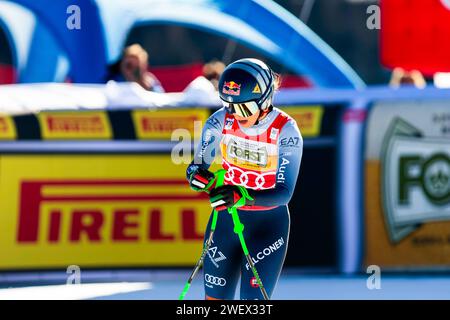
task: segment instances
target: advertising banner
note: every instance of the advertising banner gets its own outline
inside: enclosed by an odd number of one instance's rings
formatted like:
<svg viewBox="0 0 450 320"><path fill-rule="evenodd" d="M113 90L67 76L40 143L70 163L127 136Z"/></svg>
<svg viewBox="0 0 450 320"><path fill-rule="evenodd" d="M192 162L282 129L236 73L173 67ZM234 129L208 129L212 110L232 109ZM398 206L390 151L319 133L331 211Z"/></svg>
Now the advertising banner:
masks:
<svg viewBox="0 0 450 320"><path fill-rule="evenodd" d="M64 267L73 264L85 267L181 266L193 265L198 258L202 247L202 238L211 209L206 195L192 191L185 179L185 165L173 165L169 155L0 155L0 226L0 269L47 269Z"/></svg>
<svg viewBox="0 0 450 320"><path fill-rule="evenodd" d="M290 115L297 123L301 131L303 137L310 138L317 137L320 135L323 113L324 115L324 110L322 106L307 105L309 106L296 106L282 107L281 109Z"/></svg>
<svg viewBox="0 0 450 320"><path fill-rule="evenodd" d="M450 61L448 57L450 53L450 43L448 40L450 36L450 0L409 0L405 1L393 0L384 0L380 2L381 7L380 52L382 64L389 68L401 67L407 70L420 70L423 74L432 76L435 72L450 72Z"/></svg>
<svg viewBox="0 0 450 320"><path fill-rule="evenodd" d="M42 112L38 114L41 130L42 139L110 139L112 136L112 132L107 113L104 111L85 111L81 112L77 111L62 111L58 112Z"/></svg>
<svg viewBox="0 0 450 320"><path fill-rule="evenodd" d="M13 121L11 117L7 115L4 115L0 114L0 140L14 140L16 137L16 129Z"/></svg>
<svg viewBox="0 0 450 320"><path fill-rule="evenodd" d="M190 138L198 138L209 115L214 111L207 108L138 109L45 111L0 117L0 139L16 139L18 144L3 143L6 152L0 152L0 250L0 270L27 270L65 268L71 264L92 268L110 268L192 266L197 260L201 251L203 235L211 210L207 196L190 190L185 177L186 163L179 163L190 159L192 149L188 149L186 158L180 156L176 150L191 147L183 141L173 146L172 153L178 160L172 159L167 149L158 149L165 141L170 142L176 132ZM290 205L293 223L300 231L290 234L291 247L300 247L304 241L319 232L323 241L316 243L307 254L300 256L293 251L286 257L286 265L334 264L333 233L327 225L322 231L309 227L320 223L314 219L323 219L309 213L319 210L330 215L329 222L336 213L333 201L319 201L324 198L331 199L336 185L311 187L318 178L328 179L336 168L333 160L334 144L309 151L302 161L303 166L320 166L321 171L310 174L311 170L305 170L302 179L308 187L307 193L297 190ZM290 105L282 108L298 122L304 138L335 137L337 108L318 105ZM217 263L226 259L217 247L212 247L209 257ZM120 141L122 147L128 143L132 152L114 148L115 141ZM209 170L214 171L219 168L218 160ZM148 142L136 144L135 139ZM18 152L11 153L10 145Z"/></svg>
<svg viewBox="0 0 450 320"><path fill-rule="evenodd" d="M375 105L370 113L366 138L365 172L366 252L366 264L374 264L390 267L432 268L450 264L450 113L447 102L429 102L425 103L411 101L402 103L385 102Z"/></svg>
<svg viewBox="0 0 450 320"><path fill-rule="evenodd" d="M165 109L163 110L132 110L132 116L137 138L140 139L159 139L170 140L174 131L178 129L186 129L193 138L195 131L195 124L197 123L201 131L201 129L209 116L210 112L208 109Z"/></svg>

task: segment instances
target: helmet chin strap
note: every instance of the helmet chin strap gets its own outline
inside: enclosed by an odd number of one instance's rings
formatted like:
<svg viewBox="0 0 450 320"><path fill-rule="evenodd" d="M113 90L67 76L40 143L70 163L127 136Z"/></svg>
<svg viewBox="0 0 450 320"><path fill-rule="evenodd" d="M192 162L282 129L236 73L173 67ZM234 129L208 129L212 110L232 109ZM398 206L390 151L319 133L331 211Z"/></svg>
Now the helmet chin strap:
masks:
<svg viewBox="0 0 450 320"><path fill-rule="evenodd" d="M259 124L259 120L264 116L268 116L266 115L271 112L273 110L273 106L271 104L269 107L264 110L260 110L260 113L257 120L254 125L258 125Z"/></svg>

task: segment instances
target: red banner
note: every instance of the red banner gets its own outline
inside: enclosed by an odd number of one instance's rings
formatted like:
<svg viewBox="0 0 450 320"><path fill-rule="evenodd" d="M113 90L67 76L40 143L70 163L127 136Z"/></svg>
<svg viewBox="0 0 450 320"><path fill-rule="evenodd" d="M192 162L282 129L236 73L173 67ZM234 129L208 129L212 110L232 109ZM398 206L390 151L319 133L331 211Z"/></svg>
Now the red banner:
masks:
<svg viewBox="0 0 450 320"><path fill-rule="evenodd" d="M450 0L381 0L381 60L383 65L389 68L400 67L407 70L418 70L427 75L432 75L437 72L450 72Z"/></svg>

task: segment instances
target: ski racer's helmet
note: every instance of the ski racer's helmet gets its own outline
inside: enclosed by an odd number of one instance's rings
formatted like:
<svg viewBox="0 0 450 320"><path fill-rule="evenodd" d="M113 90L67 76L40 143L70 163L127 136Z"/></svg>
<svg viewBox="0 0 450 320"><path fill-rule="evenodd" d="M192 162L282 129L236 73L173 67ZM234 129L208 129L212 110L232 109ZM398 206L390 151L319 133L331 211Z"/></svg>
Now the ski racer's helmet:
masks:
<svg viewBox="0 0 450 320"><path fill-rule="evenodd" d="M259 110L266 110L272 103L272 99L275 88L275 75L271 69L261 60L250 58L238 60L228 65L220 77L218 89L220 98L229 113L234 113L243 117L248 117L254 114Z"/></svg>

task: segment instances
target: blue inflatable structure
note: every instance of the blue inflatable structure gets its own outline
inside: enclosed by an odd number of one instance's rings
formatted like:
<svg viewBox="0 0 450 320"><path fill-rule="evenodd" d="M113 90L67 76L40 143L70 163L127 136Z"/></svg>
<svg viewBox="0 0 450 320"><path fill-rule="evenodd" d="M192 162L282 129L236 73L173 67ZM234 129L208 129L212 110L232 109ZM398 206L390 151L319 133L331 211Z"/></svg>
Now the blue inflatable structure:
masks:
<svg viewBox="0 0 450 320"><path fill-rule="evenodd" d="M101 0L13 0L9 1L0 0L0 25L6 32L9 37L20 82L62 81L61 77L69 71L71 81L97 83L104 81L107 65L117 60L125 43L127 36L132 28L141 25L157 25L166 24L183 26L230 38L258 52L297 73L306 76L316 87L331 87L362 88L365 84L345 61L302 22L277 4L268 0L246 0L238 1L216 0L123 0L119 1ZM67 21L73 13L68 8L73 5L78 6L80 15L80 29L67 28Z"/></svg>

